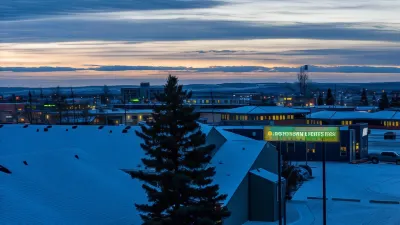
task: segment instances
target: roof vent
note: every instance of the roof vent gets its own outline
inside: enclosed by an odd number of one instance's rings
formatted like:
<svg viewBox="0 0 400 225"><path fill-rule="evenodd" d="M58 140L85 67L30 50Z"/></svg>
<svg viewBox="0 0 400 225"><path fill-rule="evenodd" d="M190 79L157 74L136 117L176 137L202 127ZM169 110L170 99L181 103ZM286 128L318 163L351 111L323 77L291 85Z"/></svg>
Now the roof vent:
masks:
<svg viewBox="0 0 400 225"><path fill-rule="evenodd" d="M1 128L5 125L1 124L0 127Z"/></svg>
<svg viewBox="0 0 400 225"><path fill-rule="evenodd" d="M98 129L100 130L104 128L104 126L99 126Z"/></svg>
<svg viewBox="0 0 400 225"><path fill-rule="evenodd" d="M130 126L128 126L124 129L128 130L132 127Z"/></svg>
<svg viewBox="0 0 400 225"><path fill-rule="evenodd" d="M25 165L27 165L29 164L25 161L23 161L24 166Z"/></svg>
<svg viewBox="0 0 400 225"><path fill-rule="evenodd" d="M219 161L219 164L223 164L223 162L221 161Z"/></svg>
<svg viewBox="0 0 400 225"><path fill-rule="evenodd" d="M48 130L48 128L44 128L44 132L47 132Z"/></svg>
<svg viewBox="0 0 400 225"><path fill-rule="evenodd" d="M5 167L4 168L1 164L0 167L0 172L5 172L3 173L11 174L11 171Z"/></svg>
<svg viewBox="0 0 400 225"><path fill-rule="evenodd" d="M29 125L24 125L23 128L27 128L28 126Z"/></svg>
<svg viewBox="0 0 400 225"><path fill-rule="evenodd" d="M75 129L79 126L74 125L73 127L72 125L72 129Z"/></svg>
<svg viewBox="0 0 400 225"><path fill-rule="evenodd" d="M225 175L229 176L232 175L228 173Z"/></svg>
<svg viewBox="0 0 400 225"><path fill-rule="evenodd" d="M246 150L244 146L242 149L242 150Z"/></svg>
<svg viewBox="0 0 400 225"><path fill-rule="evenodd" d="M137 167L140 168L143 166L140 164L138 164Z"/></svg>
<svg viewBox="0 0 400 225"><path fill-rule="evenodd" d="M65 130L68 131L68 129Z"/></svg>
<svg viewBox="0 0 400 225"><path fill-rule="evenodd" d="M109 133L112 133L112 130L110 130Z"/></svg>
<svg viewBox="0 0 400 225"><path fill-rule="evenodd" d="M79 156L77 155L74 156L76 157L74 158L79 159Z"/></svg>
<svg viewBox="0 0 400 225"><path fill-rule="evenodd" d="M39 132L39 129L37 129L36 132Z"/></svg>
<svg viewBox="0 0 400 225"><path fill-rule="evenodd" d="M48 129L53 127L51 126L53 125L48 125L47 127Z"/></svg>
<svg viewBox="0 0 400 225"><path fill-rule="evenodd" d="M121 132L124 133L128 133L128 130L125 129Z"/></svg>

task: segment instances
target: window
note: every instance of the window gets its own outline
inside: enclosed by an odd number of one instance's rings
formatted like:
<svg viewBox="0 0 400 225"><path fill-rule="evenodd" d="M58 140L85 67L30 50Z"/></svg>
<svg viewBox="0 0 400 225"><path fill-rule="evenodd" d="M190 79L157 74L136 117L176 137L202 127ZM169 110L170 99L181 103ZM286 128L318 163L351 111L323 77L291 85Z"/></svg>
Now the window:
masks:
<svg viewBox="0 0 400 225"><path fill-rule="evenodd" d="M272 117L273 120L276 120L276 118L274 114Z"/></svg>
<svg viewBox="0 0 400 225"><path fill-rule="evenodd" d="M308 124L310 124L310 121L308 120L305 122Z"/></svg>
<svg viewBox="0 0 400 225"><path fill-rule="evenodd" d="M341 148L340 146L340 156L347 156L347 150L346 146L342 146Z"/></svg>
<svg viewBox="0 0 400 225"><path fill-rule="evenodd" d="M260 120L264 120L264 116L260 116Z"/></svg>
<svg viewBox="0 0 400 225"><path fill-rule="evenodd" d="M307 152L309 153L310 152L315 153L315 147L316 149L315 143L307 143Z"/></svg>
<svg viewBox="0 0 400 225"><path fill-rule="evenodd" d="M208 104L211 102L209 100L205 100L205 103Z"/></svg>
<svg viewBox="0 0 400 225"><path fill-rule="evenodd" d="M236 116L236 120L239 120L239 116L237 114Z"/></svg>
<svg viewBox="0 0 400 225"><path fill-rule="evenodd" d="M322 125L322 121L320 121L320 125Z"/></svg>
<svg viewBox="0 0 400 225"><path fill-rule="evenodd" d="M356 143L356 150L359 150L359 143Z"/></svg>
<svg viewBox="0 0 400 225"><path fill-rule="evenodd" d="M382 152L381 155L383 156L387 156L392 157L396 155L392 152Z"/></svg>
<svg viewBox="0 0 400 225"><path fill-rule="evenodd" d="M397 120L396 124L397 128L399 126L399 122Z"/></svg>
<svg viewBox="0 0 400 225"><path fill-rule="evenodd" d="M384 126L387 126L387 124L385 120L384 122Z"/></svg>

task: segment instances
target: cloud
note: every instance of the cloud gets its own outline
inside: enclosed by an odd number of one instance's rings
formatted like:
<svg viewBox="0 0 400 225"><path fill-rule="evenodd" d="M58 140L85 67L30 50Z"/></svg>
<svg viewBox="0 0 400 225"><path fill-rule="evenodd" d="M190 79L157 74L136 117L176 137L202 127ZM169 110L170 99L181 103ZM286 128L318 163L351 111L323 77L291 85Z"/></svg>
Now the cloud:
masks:
<svg viewBox="0 0 400 225"><path fill-rule="evenodd" d="M5 20L28 19L42 16L78 13L87 12L105 12L118 11L141 10L156 10L175 9L208 8L223 4L221 1L213 0L132 0L2 0L0 6L0 20Z"/></svg>
<svg viewBox="0 0 400 225"><path fill-rule="evenodd" d="M321 64L348 65L400 65L398 60L400 57L400 47L392 47L389 49L382 46L382 48L363 48L333 49L317 49L297 50L279 51L271 52L255 51L235 50L236 51L229 50L211 50L205 51L201 50L188 53L196 53L208 56L208 59L213 59L213 57L224 56L247 58L254 56L261 56L276 57L275 60L279 59L285 61L298 64L304 62L304 58L311 59L310 57L322 58L321 56L330 58L328 61L324 59L315 63ZM291 57L296 55L296 58ZM271 60L269 57L267 60Z"/></svg>
<svg viewBox="0 0 400 225"><path fill-rule="evenodd" d="M310 39L333 40L361 40L384 41L400 42L400 36L398 30L386 28L382 29L372 28L369 24L359 23L327 23L323 24L307 23L293 23L289 24L275 23L241 22L239 21L199 20L164 20L100 21L67 20L45 21L21 21L13 23L10 25L3 26L3 30L0 34L0 39L5 43L49 42L94 41L170 41L199 40L232 40L255 39Z"/></svg>
<svg viewBox="0 0 400 225"><path fill-rule="evenodd" d="M234 73L259 72L268 72L272 73L279 72L298 72L300 68L294 67L270 67L248 66L220 66L200 68L188 67L167 67L145 66L130 66L116 65L114 66L100 66L89 68L58 67L0 67L0 71L19 72L48 72L71 71L80 71L84 70L95 71L187 71L201 73L215 72ZM317 66L309 65L309 72L350 73L400 73L400 67L382 67L360 66L337 66L331 67Z"/></svg>

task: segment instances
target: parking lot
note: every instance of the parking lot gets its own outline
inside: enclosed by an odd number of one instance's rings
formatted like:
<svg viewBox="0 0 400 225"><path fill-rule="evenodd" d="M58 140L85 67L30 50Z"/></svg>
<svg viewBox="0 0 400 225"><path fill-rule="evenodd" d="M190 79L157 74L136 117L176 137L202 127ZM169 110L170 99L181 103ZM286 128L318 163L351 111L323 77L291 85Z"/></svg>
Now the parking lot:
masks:
<svg viewBox="0 0 400 225"><path fill-rule="evenodd" d="M329 225L334 224L346 225L369 224L374 225L378 224L395 225L400 224L400 203L400 166L393 164L354 164L327 162L326 167L327 203L327 217ZM314 179L305 182L299 190L294 194L293 201L304 201L310 210L314 217L314 225L322 224L322 163L318 162L309 162L308 164L312 167Z"/></svg>

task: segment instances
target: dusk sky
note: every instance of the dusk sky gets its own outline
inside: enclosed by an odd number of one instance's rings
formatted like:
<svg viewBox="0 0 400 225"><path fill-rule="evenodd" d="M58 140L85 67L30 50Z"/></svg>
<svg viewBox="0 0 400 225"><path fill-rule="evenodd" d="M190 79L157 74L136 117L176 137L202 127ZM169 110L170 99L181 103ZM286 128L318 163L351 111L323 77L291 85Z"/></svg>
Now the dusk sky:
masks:
<svg viewBox="0 0 400 225"><path fill-rule="evenodd" d="M140 81L149 81L155 84L163 83L168 73L178 75L183 83L262 82L294 82L300 65L315 65L310 68L310 78L316 82L367 82L400 81L400 0L394 0L345 0L195 0L2 0L0 6L0 69L0 86L65 86L135 84Z"/></svg>

